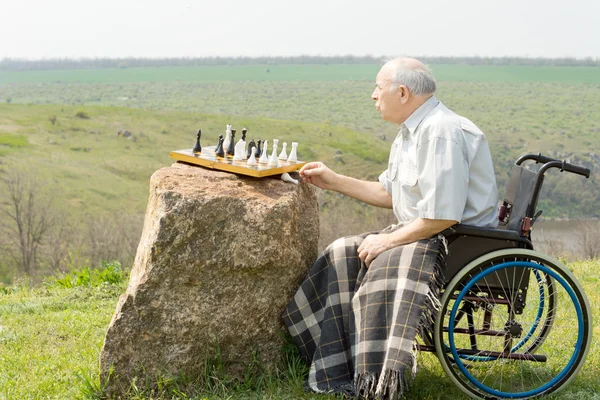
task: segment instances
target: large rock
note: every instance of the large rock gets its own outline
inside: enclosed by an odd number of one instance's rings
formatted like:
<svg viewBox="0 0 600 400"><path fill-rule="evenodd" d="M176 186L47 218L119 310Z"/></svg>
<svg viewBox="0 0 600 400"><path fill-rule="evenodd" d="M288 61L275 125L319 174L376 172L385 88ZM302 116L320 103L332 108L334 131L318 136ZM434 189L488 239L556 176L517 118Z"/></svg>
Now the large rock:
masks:
<svg viewBox="0 0 600 400"><path fill-rule="evenodd" d="M318 207L314 190L308 185L295 185L272 178L257 179L180 164L156 171L151 179L149 201L142 235L127 291L120 299L109 327L101 355L101 377L110 392L117 393L127 389L132 378L153 380L165 375L183 375L191 377L204 373L203 367L206 360L213 358L218 347L227 372L234 375L241 373L257 353L267 368L280 360L283 330L280 315L317 255L318 231Z"/></svg>

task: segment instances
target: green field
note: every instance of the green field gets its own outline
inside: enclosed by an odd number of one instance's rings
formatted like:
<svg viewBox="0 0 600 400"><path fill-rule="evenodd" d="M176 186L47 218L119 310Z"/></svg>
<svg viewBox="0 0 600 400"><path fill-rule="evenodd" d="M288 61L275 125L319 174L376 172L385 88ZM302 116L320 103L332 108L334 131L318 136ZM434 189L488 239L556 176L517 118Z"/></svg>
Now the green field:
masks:
<svg viewBox="0 0 600 400"><path fill-rule="evenodd" d="M0 84L25 83L111 83L166 82L182 81L189 82L216 81L373 81L379 69L379 65L368 64L364 65L267 65L179 67L160 67L87 69L43 71L0 71ZM600 68L592 67L553 67L531 66L485 66L432 64L432 69L438 81L493 82L554 82L592 84L600 84Z"/></svg>
<svg viewBox="0 0 600 400"><path fill-rule="evenodd" d="M0 168L6 171L14 170L35 171L33 175L42 182L47 193L55 197L54 208L68 227L68 236L80 238L71 242L67 259L41 269L46 270L88 259L93 263L104 257L117 257L126 264L132 261L147 199L148 178L156 169L170 164L169 151L192 146L194 133L201 127L205 144L214 144L227 123L249 128L250 137L300 142L299 155L306 160L323 160L334 169L359 178L374 179L385 167L390 145L398 128L381 120L370 97L378 65L272 65L174 68L138 68L10 72L0 72ZM493 155L499 189L502 194L512 162L526 152L540 152L592 167L592 178L588 180L555 171L546 180L540 203L545 216L556 218L600 217L600 181L594 174L600 164L600 84L594 83L600 68L433 65L439 81L437 96L450 108L474 121L487 135ZM392 222L390 211L373 209L331 193L320 192L321 216L320 247L342 235L373 229ZM14 269L0 262L0 280L10 282ZM117 137L117 130L130 130L133 134L132 141ZM93 250L89 249L92 243L113 243ZM89 119L76 118L78 112L88 113ZM120 248L119 252L102 252L107 248ZM90 238L99 231L105 239Z"/></svg>

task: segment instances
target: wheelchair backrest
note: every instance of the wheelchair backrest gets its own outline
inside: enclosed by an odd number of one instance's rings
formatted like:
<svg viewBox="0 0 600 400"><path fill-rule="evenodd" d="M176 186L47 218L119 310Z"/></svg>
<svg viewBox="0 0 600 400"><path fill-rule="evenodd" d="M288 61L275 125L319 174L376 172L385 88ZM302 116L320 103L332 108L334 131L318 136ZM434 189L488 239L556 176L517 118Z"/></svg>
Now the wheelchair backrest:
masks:
<svg viewBox="0 0 600 400"><path fill-rule="evenodd" d="M538 177L538 173L522 167L518 165L514 165L510 178L505 191L504 198L499 211L499 228L520 232L522 231L522 224L525 217L527 209L531 203L535 185Z"/></svg>

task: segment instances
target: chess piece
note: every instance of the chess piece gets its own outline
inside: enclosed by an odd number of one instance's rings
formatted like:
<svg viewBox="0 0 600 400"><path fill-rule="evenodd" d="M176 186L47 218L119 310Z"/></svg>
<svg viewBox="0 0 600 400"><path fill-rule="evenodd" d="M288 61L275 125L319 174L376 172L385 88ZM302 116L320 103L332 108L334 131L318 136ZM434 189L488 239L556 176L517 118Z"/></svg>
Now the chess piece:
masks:
<svg viewBox="0 0 600 400"><path fill-rule="evenodd" d="M271 156L269 159L268 164L268 166L278 166L279 162L277 155L277 151L278 139L274 139L273 142L273 148Z"/></svg>
<svg viewBox="0 0 600 400"><path fill-rule="evenodd" d="M278 157L281 160L287 160L287 152L286 150L287 144L285 141L282 145L282 150Z"/></svg>
<svg viewBox="0 0 600 400"><path fill-rule="evenodd" d="M242 131L242 137L241 139L245 142L246 140L247 128L243 128Z"/></svg>
<svg viewBox="0 0 600 400"><path fill-rule="evenodd" d="M197 139L195 145L192 150L194 154L195 153L201 153L202 148L200 142L201 134L201 130L199 129L197 133Z"/></svg>
<svg viewBox="0 0 600 400"><path fill-rule="evenodd" d="M222 157L223 158L225 157L225 153L223 147L224 139L222 135L219 135L219 142L217 146L215 155L218 157Z"/></svg>
<svg viewBox="0 0 600 400"><path fill-rule="evenodd" d="M288 162L297 162L297 151L298 143L296 142L292 142L292 149L288 158L287 159Z"/></svg>
<svg viewBox="0 0 600 400"><path fill-rule="evenodd" d="M261 142L263 142L259 139L257 143L257 147L255 152L255 156L258 157L260 157L261 153Z"/></svg>
<svg viewBox="0 0 600 400"><path fill-rule="evenodd" d="M248 158L247 165L252 166L258 165L255 157L255 147L253 146L250 151L250 155Z"/></svg>
<svg viewBox="0 0 600 400"><path fill-rule="evenodd" d="M266 139L264 142L264 146L259 159L259 163L261 163L266 164L268 161L267 153L268 147L268 142Z"/></svg>
<svg viewBox="0 0 600 400"><path fill-rule="evenodd" d="M235 137L236 131L237 130L233 129L231 131L231 139L229 144L225 152L228 155L233 156L235 152Z"/></svg>
<svg viewBox="0 0 600 400"><path fill-rule="evenodd" d="M298 180L294 179L286 172L281 175L281 180L284 180L282 181L293 183L297 185L299 184Z"/></svg>
<svg viewBox="0 0 600 400"><path fill-rule="evenodd" d="M247 157L245 158L249 159L251 155L255 154L252 152L255 150L256 146L256 144L254 140L250 140L249 144L248 145L248 150Z"/></svg>
<svg viewBox="0 0 600 400"><path fill-rule="evenodd" d="M219 135L218 143L216 147L215 148L215 152L216 154L219 150L220 145L222 148L223 142L223 135Z"/></svg>
<svg viewBox="0 0 600 400"><path fill-rule="evenodd" d="M230 124L227 124L226 131L225 139L223 145L224 150L226 150L228 148L231 141L231 132L232 132Z"/></svg>
<svg viewBox="0 0 600 400"><path fill-rule="evenodd" d="M245 147L246 147L245 143L241 138L235 146L233 159L234 161L238 161L245 160L246 158L246 151Z"/></svg>

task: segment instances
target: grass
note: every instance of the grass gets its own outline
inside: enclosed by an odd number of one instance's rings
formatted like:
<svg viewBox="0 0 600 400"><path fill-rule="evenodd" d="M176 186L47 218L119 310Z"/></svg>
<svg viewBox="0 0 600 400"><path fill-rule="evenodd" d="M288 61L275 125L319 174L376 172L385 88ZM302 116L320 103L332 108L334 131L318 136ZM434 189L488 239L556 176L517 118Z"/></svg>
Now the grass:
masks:
<svg viewBox="0 0 600 400"><path fill-rule="evenodd" d="M119 295L126 289L123 283L67 287L58 284L36 287L21 285L0 288L0 399L43 399L101 398L103 393L99 380L98 359L104 336ZM283 349L289 356L289 365L276 373L265 373L256 363L242 380L232 380L223 374L218 359L209 364L203 376L182 378L166 377L160 382L160 388L151 388L144 382L137 382L131 387L127 399L171 399L175 398L204 399L334 399L337 397L305 393L302 388L307 368L300 363L289 346ZM419 372L407 399L458 399L465 398L444 374L436 357L429 353L421 353L418 358ZM597 340L600 334L600 328L595 325L592 346L585 364L576 379L553 399L592 399L600 393L600 383L597 375L600 368L600 347ZM600 319L600 300L597 285L600 278L600 260L575 262L568 265L575 273L588 294L595 320Z"/></svg>

